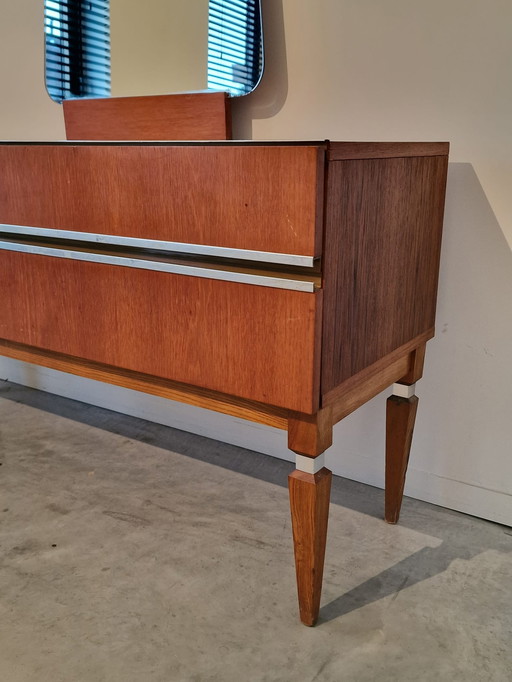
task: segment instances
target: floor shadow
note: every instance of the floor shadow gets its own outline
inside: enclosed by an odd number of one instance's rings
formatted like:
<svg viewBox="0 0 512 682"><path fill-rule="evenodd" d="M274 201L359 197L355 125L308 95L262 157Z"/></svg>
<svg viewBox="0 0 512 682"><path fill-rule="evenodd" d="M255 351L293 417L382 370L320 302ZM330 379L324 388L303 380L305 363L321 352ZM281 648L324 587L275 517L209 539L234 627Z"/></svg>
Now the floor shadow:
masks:
<svg viewBox="0 0 512 682"><path fill-rule="evenodd" d="M116 434L201 461L208 463L282 487L287 487L287 476L295 468L292 463L255 451L110 410L0 379L0 398L22 403L43 411ZM331 491L331 503L377 519L383 519L384 493L382 489L334 475ZM400 525L425 533L424 514L427 509L429 516L429 533L437 538L441 532L436 519L444 523L448 517L460 524L481 524L482 528L499 525L412 498L404 497Z"/></svg>
<svg viewBox="0 0 512 682"><path fill-rule="evenodd" d="M326 623L379 600L393 595L393 602L402 590L435 576L445 571L455 559L463 559L468 560L480 553L480 548L476 551L459 546L455 548L444 543L437 547L425 547L340 596L322 607L318 624Z"/></svg>
<svg viewBox="0 0 512 682"><path fill-rule="evenodd" d="M43 411L135 440L153 445L162 449L208 463L282 487L287 487L287 476L294 468L293 463L254 451L142 419L6 381L0 381L0 398L22 403ZM330 502L376 518L382 518L384 505L384 493L381 489L339 477L334 475Z"/></svg>
<svg viewBox="0 0 512 682"><path fill-rule="evenodd" d="M286 486L287 475L294 468L291 463L266 455L170 427L59 396L6 381L0 381L0 398L11 400L55 415L134 440L149 444L162 449L221 467L277 485Z"/></svg>

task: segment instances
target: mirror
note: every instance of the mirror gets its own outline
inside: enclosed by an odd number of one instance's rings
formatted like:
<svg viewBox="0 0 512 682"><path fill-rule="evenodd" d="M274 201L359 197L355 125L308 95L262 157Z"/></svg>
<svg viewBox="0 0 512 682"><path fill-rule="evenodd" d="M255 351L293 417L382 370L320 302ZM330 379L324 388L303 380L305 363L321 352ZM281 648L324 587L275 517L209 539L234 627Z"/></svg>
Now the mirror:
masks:
<svg viewBox="0 0 512 682"><path fill-rule="evenodd" d="M245 95L252 91L260 81L263 69L263 57L260 0L147 0L143 3L138 0L44 0L46 59L46 83L49 94L55 101L83 97L134 96L210 90L228 91L232 96Z"/></svg>

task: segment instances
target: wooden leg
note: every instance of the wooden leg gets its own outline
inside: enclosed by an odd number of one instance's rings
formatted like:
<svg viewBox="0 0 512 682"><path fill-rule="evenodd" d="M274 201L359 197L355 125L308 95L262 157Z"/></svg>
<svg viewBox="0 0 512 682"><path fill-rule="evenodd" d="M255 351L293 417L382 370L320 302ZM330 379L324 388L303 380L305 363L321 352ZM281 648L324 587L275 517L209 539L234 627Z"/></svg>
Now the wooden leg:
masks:
<svg viewBox="0 0 512 682"><path fill-rule="evenodd" d="M300 617L302 623L308 626L315 625L319 613L327 530L332 473L327 468L323 468L314 474L296 470L289 475L289 489L293 534Z"/></svg>
<svg viewBox="0 0 512 682"><path fill-rule="evenodd" d="M387 399L386 414L386 465L385 488L385 520L389 523L394 524L398 522L401 507L417 409L418 405L418 399L415 395L415 383L422 377L425 357L426 343L417 348L411 353L409 371L393 387L394 395Z"/></svg>
<svg viewBox="0 0 512 682"><path fill-rule="evenodd" d="M309 415L299 413L295 413L289 416L288 421L288 447L294 452L311 458L315 458L321 454L332 445L332 435L333 419L332 408L328 407L321 410L315 414Z"/></svg>
<svg viewBox="0 0 512 682"><path fill-rule="evenodd" d="M389 523L394 524L398 522L402 501L407 468L411 446L414 426L418 403L418 398L414 395L407 397L393 395L388 398L386 408L386 463L385 486L385 520Z"/></svg>
<svg viewBox="0 0 512 682"><path fill-rule="evenodd" d="M315 625L319 613L327 530L332 473L324 467L324 459L323 452L332 444L332 411L329 407L313 415L298 414L290 415L288 422L288 445L296 454L296 469L289 477L289 490L294 546L300 617L303 624L310 626Z"/></svg>

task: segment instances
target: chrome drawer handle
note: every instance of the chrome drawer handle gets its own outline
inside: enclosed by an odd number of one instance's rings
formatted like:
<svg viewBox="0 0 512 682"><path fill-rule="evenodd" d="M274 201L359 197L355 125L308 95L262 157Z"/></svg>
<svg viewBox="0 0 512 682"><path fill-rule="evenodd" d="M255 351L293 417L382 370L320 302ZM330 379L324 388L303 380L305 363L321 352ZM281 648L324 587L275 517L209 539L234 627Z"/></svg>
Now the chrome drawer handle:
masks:
<svg viewBox="0 0 512 682"><path fill-rule="evenodd" d="M232 259L301 267L314 267L314 260L312 256L252 250L205 245L112 235L28 226L5 224L0 224L0 232L53 239L63 239L108 245L171 252L184 255L203 256Z"/></svg>
<svg viewBox="0 0 512 682"><path fill-rule="evenodd" d="M131 255L119 255L85 250L77 250L64 246L58 247L12 240L7 240L5 238L0 241L0 250L4 250L46 256L135 268L211 279L306 292L314 292L318 285L318 278L311 276L291 278L285 274L253 272L229 266L224 267L217 265L196 265L183 262L145 257L135 257Z"/></svg>

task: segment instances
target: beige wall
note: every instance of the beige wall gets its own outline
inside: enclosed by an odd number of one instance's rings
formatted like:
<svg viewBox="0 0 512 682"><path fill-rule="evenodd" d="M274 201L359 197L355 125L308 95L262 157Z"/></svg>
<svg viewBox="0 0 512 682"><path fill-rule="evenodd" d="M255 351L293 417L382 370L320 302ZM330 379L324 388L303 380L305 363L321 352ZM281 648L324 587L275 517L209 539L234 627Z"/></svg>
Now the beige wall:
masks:
<svg viewBox="0 0 512 682"><path fill-rule="evenodd" d="M418 385L420 405L406 492L414 496L506 523L512 523L512 420L510 416L512 373L512 249L512 134L512 89L510 84L512 4L506 0L320 0L266 0L267 69L262 85L254 94L235 103L234 122L238 136L271 139L449 140L452 144L436 337L429 345L424 379ZM43 89L42 2L38 0L6 1L0 33L1 138L58 138L64 135L60 108L49 101ZM150 397L2 359L0 376L219 438L287 458L284 433L184 406L174 405ZM336 473L382 486L383 477L384 394L338 424L327 462Z"/></svg>
<svg viewBox="0 0 512 682"><path fill-rule="evenodd" d="M111 0L111 40L112 96L155 94L206 89L207 79L208 0L143 0Z"/></svg>
<svg viewBox="0 0 512 682"><path fill-rule="evenodd" d="M472 163L508 241L512 246L512 84L512 42L511 38L512 4L509 0L282 0L264 0L266 12L278 21L283 7L287 70L287 98L281 109L267 118L276 97L274 90L283 87L283 75L269 53L267 61L271 83L253 94L244 105L244 114L256 113L252 131L254 138L326 138L353 140L451 140L451 161ZM280 64L285 58L277 44L274 48ZM266 32L279 32L274 25Z"/></svg>
<svg viewBox="0 0 512 682"><path fill-rule="evenodd" d="M0 28L0 139L62 139L65 135L61 107L50 100L45 90L44 68L43 0L18 0L11 2L0 0L1 15Z"/></svg>

